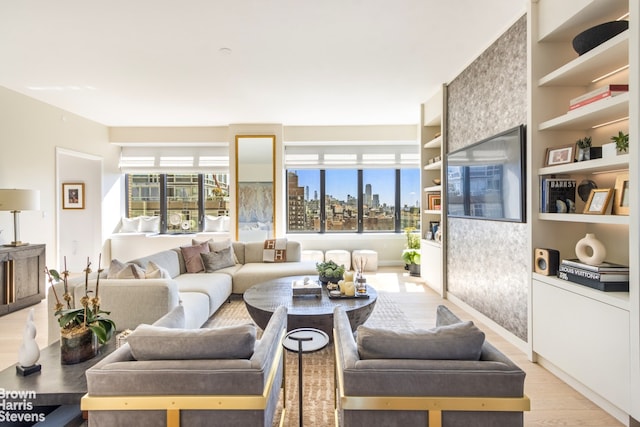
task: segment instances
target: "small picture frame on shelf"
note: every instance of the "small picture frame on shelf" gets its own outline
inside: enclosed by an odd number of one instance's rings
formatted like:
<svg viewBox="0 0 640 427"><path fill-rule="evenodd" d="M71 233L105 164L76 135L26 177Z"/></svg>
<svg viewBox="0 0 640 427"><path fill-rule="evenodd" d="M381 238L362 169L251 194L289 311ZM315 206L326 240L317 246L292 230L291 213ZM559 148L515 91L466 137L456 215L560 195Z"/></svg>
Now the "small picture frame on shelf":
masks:
<svg viewBox="0 0 640 427"><path fill-rule="evenodd" d="M440 210L441 208L441 195L437 193L432 193L434 194L428 194L428 210Z"/></svg>
<svg viewBox="0 0 640 427"><path fill-rule="evenodd" d="M547 148L545 159L545 166L551 166L572 163L574 159L575 155L575 144L571 144L563 146L551 148Z"/></svg>
<svg viewBox="0 0 640 427"><path fill-rule="evenodd" d="M586 214L592 214L601 215L606 214L614 192L613 188L606 188L604 189L592 189L589 197L586 203L583 213Z"/></svg>
<svg viewBox="0 0 640 427"><path fill-rule="evenodd" d="M85 200L84 183L63 183L62 186L62 204L63 209L84 209Z"/></svg>
<svg viewBox="0 0 640 427"><path fill-rule="evenodd" d="M629 215L629 172L618 175L616 178L615 187L614 202L612 211L614 215Z"/></svg>

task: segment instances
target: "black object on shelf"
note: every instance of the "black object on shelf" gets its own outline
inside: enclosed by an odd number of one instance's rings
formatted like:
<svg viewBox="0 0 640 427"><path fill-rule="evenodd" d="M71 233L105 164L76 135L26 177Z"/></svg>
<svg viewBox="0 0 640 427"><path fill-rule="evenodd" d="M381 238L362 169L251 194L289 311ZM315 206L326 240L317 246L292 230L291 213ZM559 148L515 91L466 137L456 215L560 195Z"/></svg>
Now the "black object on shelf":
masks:
<svg viewBox="0 0 640 427"><path fill-rule="evenodd" d="M575 37L572 43L574 49L580 56L619 34L628 29L629 21L624 20L601 23L582 32Z"/></svg>

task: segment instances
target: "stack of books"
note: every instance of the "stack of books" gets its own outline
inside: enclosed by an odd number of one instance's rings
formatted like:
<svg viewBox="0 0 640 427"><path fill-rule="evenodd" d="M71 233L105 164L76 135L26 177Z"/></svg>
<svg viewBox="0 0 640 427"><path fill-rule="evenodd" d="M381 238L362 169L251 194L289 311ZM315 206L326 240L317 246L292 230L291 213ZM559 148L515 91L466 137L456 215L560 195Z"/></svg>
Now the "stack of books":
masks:
<svg viewBox="0 0 640 427"><path fill-rule="evenodd" d="M600 100L610 98L620 94L628 92L629 88L628 84L612 84L610 85L606 85L570 100L569 104L569 109L570 111L584 106Z"/></svg>
<svg viewBox="0 0 640 427"><path fill-rule="evenodd" d="M540 211L544 213L575 213L576 180L572 179L548 178L541 179L540 204Z"/></svg>
<svg viewBox="0 0 640 427"><path fill-rule="evenodd" d="M618 292L629 291L629 267L623 265L607 262L597 265L590 265L583 263L576 259L563 259L558 270L558 278L583 285L603 291L612 292Z"/></svg>

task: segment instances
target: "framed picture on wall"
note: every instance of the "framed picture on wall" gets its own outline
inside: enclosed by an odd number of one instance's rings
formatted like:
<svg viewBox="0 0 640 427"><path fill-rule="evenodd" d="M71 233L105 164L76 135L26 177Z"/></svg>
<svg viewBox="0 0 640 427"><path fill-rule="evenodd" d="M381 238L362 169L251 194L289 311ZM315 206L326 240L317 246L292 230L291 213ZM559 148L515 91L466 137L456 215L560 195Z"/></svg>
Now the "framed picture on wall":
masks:
<svg viewBox="0 0 640 427"><path fill-rule="evenodd" d="M84 209L85 203L84 183L62 183L62 205L63 209Z"/></svg>

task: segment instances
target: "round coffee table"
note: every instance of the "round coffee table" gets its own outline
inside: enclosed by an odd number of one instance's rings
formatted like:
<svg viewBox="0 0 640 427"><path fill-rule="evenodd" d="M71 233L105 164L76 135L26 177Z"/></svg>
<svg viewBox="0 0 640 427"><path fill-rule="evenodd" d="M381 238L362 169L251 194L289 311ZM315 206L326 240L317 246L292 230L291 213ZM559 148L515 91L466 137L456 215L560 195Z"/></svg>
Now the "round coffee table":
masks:
<svg viewBox="0 0 640 427"><path fill-rule="evenodd" d="M326 289L322 288L320 296L309 295L292 297L292 281L303 279L304 276L291 276L267 281L253 286L244 293L243 298L248 311L253 320L260 328L264 329L275 310L280 306L286 306L288 310L288 330L303 328L314 328L325 332L331 338L333 333L333 311L336 306L342 306L347 314L353 331L367 320L373 310L377 297L377 292L371 286L367 287L369 298L362 297L347 299L330 299Z"/></svg>

